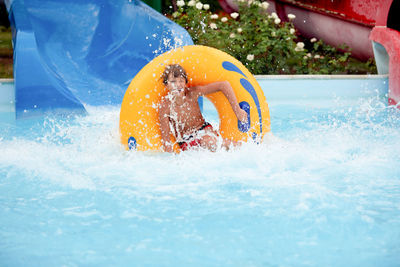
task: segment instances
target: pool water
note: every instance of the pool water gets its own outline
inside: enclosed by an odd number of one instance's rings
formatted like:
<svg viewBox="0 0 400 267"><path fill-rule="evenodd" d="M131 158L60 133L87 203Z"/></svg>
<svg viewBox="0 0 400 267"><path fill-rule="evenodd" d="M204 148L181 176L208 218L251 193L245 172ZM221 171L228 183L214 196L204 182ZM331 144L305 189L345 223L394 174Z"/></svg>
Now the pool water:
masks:
<svg viewBox="0 0 400 267"><path fill-rule="evenodd" d="M400 266L400 113L396 108L387 107L384 101L374 97L359 100L355 105L342 104L340 100L328 107L279 102L270 104L272 131L260 145L249 143L236 150L215 152L193 151L172 155L125 151L119 143L118 129L119 107L87 107L89 116L49 117L1 123L0 132L0 266ZM206 117L215 125L219 124L214 110L206 102L205 109Z"/></svg>

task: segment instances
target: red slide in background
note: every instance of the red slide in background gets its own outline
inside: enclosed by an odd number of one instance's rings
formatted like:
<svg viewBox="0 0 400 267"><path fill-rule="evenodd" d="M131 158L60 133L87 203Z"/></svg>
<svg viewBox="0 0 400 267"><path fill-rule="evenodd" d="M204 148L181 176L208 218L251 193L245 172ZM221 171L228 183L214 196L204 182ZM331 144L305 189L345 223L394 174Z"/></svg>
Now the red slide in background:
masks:
<svg viewBox="0 0 400 267"><path fill-rule="evenodd" d="M400 21L399 17L400 11L400 0L393 0L380 6L377 12L377 19L375 27L371 30L370 39L373 44L379 74L389 74L389 104L394 105L400 105Z"/></svg>

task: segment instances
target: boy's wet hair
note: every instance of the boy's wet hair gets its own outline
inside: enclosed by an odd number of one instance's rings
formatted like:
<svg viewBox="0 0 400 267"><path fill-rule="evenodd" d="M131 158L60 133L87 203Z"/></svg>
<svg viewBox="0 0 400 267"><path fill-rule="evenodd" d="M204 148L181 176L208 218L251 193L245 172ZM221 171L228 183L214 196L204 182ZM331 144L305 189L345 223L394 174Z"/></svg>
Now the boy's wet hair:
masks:
<svg viewBox="0 0 400 267"><path fill-rule="evenodd" d="M175 78L181 77L185 78L186 84L188 81L187 74L183 67L178 64L172 64L166 66L164 71L161 77L162 80L165 85L168 83L168 78L171 73Z"/></svg>

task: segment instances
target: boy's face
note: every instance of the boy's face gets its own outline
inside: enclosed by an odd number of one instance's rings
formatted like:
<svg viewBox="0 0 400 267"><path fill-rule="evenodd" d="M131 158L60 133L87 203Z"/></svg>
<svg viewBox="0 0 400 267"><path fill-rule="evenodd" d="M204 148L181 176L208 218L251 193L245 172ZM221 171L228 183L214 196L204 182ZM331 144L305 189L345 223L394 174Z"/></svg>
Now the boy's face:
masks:
<svg viewBox="0 0 400 267"><path fill-rule="evenodd" d="M173 73L168 76L168 78L166 86L168 90L172 93L179 93L184 92L184 88L186 87L186 82L185 78L181 76L177 77L174 77Z"/></svg>

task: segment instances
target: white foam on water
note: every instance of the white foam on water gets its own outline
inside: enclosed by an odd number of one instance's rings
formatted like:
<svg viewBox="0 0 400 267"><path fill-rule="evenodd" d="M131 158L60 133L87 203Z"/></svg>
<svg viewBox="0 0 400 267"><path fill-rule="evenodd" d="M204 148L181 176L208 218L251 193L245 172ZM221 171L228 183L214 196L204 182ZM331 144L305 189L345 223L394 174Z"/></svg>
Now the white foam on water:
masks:
<svg viewBox="0 0 400 267"><path fill-rule="evenodd" d="M72 125L61 120L47 118L43 124L45 131L26 138L20 137L0 141L1 151L0 166L16 168L34 174L32 178L47 179L52 182L65 184L75 188L85 188L93 190L110 190L114 187L141 187L176 193L195 191L228 181L258 186L278 184L286 185L291 183L295 186L321 177L321 174L332 175L339 169L343 170L339 177L350 172L365 172L372 171L379 175L381 171L396 163L399 158L396 147L400 147L400 138L399 131L393 130L390 125L383 125L388 119L376 123L357 118L365 115L364 107L359 109L360 114L356 113L354 118L348 118L348 109L343 115L346 119L342 122L335 118L335 111L327 116L327 121L308 121L314 129L291 129L287 139L268 134L262 145L245 144L241 148L213 153L206 151L190 151L179 155L125 151L119 141L118 123L119 110L115 107L89 107L89 116L79 117Z"/></svg>

